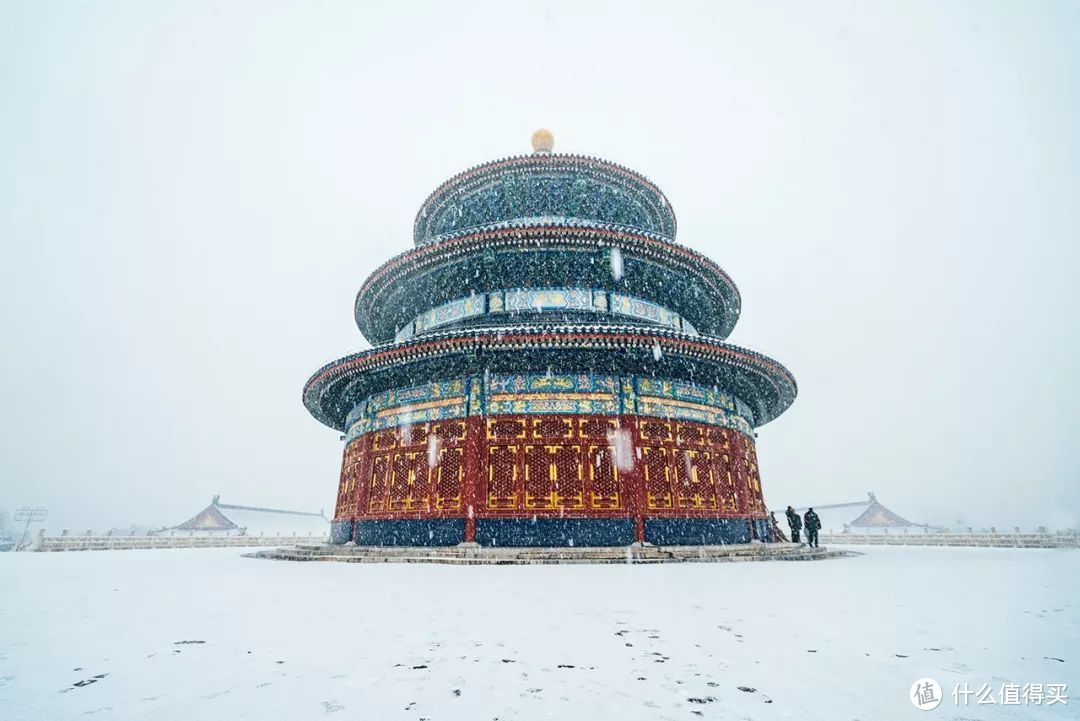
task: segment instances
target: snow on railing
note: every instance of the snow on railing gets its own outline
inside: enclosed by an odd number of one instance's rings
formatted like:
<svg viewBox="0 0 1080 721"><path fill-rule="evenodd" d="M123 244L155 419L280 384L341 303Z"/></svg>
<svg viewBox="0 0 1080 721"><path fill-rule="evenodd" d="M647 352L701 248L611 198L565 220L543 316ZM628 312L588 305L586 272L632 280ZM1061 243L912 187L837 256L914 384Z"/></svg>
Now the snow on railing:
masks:
<svg viewBox="0 0 1080 721"><path fill-rule="evenodd" d="M996 532L892 533L835 533L821 534L819 543L837 545L887 545L1021 548L1080 548L1080 535L1063 533L1022 533L1018 531L1011 533Z"/></svg>

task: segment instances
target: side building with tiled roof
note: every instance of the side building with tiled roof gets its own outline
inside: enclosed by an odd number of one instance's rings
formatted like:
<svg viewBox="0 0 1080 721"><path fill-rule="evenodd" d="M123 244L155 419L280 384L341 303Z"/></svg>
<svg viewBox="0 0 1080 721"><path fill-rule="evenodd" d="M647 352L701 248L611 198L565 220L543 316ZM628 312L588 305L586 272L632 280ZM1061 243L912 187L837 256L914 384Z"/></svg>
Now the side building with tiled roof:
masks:
<svg viewBox="0 0 1080 721"><path fill-rule="evenodd" d="M844 503L812 505L821 520L823 533L850 533L855 534L898 533L927 530L935 530L927 525L909 521L880 502L873 492L868 492L866 500ZM784 509L774 510L781 524L785 524L783 513ZM810 506L795 508L800 515L804 515Z"/></svg>
<svg viewBox="0 0 1080 721"><path fill-rule="evenodd" d="M277 536L329 536L330 522L321 511L316 513L220 503L220 496L215 495L210 505L185 522L167 530L174 531L186 531L204 534L254 535Z"/></svg>

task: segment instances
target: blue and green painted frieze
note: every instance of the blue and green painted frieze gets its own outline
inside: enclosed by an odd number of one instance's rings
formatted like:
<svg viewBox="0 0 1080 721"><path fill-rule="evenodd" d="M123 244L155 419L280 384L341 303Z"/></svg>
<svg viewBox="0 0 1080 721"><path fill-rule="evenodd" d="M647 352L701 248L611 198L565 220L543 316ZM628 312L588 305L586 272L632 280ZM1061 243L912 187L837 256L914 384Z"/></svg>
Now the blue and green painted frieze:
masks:
<svg viewBox="0 0 1080 721"><path fill-rule="evenodd" d="M587 373L486 373L481 376L440 381L416 386L394 389L372 396L357 404L347 417L346 443L372 430L477 415L487 416L517 414L641 415L699 422L731 428L752 437L752 413L746 404L719 389L675 380Z"/></svg>

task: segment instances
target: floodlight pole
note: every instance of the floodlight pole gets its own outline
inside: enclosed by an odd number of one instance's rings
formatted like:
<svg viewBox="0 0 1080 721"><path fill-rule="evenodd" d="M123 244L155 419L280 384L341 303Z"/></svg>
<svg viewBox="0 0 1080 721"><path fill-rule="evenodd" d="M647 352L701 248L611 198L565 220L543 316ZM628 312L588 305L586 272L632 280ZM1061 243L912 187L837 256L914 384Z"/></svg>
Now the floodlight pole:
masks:
<svg viewBox="0 0 1080 721"><path fill-rule="evenodd" d="M42 507L24 507L16 510L13 518L16 521L25 521L24 531L20 540L15 549L16 551L23 550L30 524L44 520L47 516L48 510Z"/></svg>

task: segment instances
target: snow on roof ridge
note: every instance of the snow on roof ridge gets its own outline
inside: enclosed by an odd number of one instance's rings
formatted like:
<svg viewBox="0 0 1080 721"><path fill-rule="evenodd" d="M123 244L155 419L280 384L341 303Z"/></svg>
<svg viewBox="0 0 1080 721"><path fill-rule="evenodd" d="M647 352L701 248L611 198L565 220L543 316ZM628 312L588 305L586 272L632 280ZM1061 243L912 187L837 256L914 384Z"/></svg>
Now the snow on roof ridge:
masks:
<svg viewBox="0 0 1080 721"><path fill-rule="evenodd" d="M226 509L285 514L292 515L313 516L326 519L322 512L308 512L260 507L219 503L215 501L213 505L220 509Z"/></svg>

